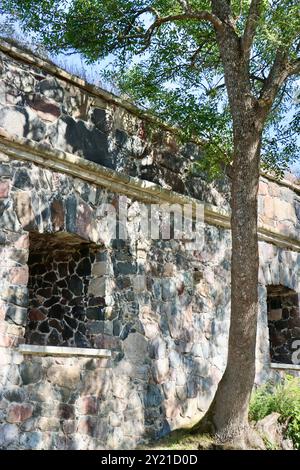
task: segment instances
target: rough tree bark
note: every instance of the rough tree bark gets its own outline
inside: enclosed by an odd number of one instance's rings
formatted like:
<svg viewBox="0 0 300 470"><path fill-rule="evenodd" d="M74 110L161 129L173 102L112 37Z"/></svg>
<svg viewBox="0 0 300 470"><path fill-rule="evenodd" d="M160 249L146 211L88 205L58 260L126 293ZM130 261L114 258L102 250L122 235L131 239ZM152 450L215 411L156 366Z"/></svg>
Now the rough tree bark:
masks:
<svg viewBox="0 0 300 470"><path fill-rule="evenodd" d="M229 337L227 366L209 410L197 428L211 432L224 442L231 442L235 448L260 447L262 443L249 427L248 416L249 401L255 378L255 358L258 303L258 270L259 264L257 226L257 196L259 181L260 152L263 123L263 116L251 92L248 65L241 45L241 41L227 22L228 14L223 4L216 0L213 3L213 11L227 26L221 31L217 30L216 35L224 67L225 79L233 121L233 134L234 148L231 187L231 220L232 242L231 271L231 316Z"/></svg>

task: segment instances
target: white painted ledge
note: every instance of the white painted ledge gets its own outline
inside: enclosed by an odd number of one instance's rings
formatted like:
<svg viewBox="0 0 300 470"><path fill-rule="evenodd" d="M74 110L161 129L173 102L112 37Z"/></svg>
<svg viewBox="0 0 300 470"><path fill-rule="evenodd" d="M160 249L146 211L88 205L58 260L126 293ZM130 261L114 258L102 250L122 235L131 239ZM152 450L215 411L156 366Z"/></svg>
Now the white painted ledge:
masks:
<svg viewBox="0 0 300 470"><path fill-rule="evenodd" d="M111 351L106 349L99 349L83 348L71 347L49 346L43 346L23 344L18 346L18 352L29 355L58 356L72 356L99 357L101 358L106 357L111 357Z"/></svg>
<svg viewBox="0 0 300 470"><path fill-rule="evenodd" d="M292 370L296 370L300 371L300 365L293 364L275 363L271 363L270 366L273 369L279 369Z"/></svg>

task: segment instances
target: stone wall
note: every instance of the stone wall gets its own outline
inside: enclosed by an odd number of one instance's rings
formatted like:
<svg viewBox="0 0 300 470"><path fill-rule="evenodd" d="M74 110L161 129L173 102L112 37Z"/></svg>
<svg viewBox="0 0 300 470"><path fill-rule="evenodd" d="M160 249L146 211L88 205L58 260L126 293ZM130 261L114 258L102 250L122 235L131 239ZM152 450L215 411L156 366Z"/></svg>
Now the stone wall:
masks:
<svg viewBox="0 0 300 470"><path fill-rule="evenodd" d="M71 76L58 69L56 75L39 66L19 60L1 51L0 45L0 126L10 133L46 144L53 148L60 149L88 160L124 173L157 183L166 188L214 203L218 202L227 207L229 198L227 184L220 181L208 185L199 175L195 176L190 172L191 164L201 153L198 146L191 144L181 144L173 133L164 131L155 124L138 117L139 110L135 108L135 113L127 111L120 99L117 106L113 101L118 98L94 87L78 86L78 80L71 81ZM224 190L222 195L218 190L219 186ZM68 80L64 79L67 74Z"/></svg>
<svg viewBox="0 0 300 470"><path fill-rule="evenodd" d="M161 130L147 134L147 123L110 99L103 99L103 93L77 84L61 72L50 73L49 69L13 54L1 53L0 103L0 125L9 133L0 135L0 447L7 449L72 449L131 448L150 438L158 438L175 429L195 423L208 408L226 366L230 305L230 264L231 246L227 184L215 183L210 185L184 171L195 156L195 146L179 146L172 134ZM280 376L280 370L271 370L267 306L267 285L281 285L299 293L300 238L299 188L287 181L280 185L269 178L261 178L259 201L260 245L260 306L257 340L257 383ZM182 203L181 192L205 201L204 246L199 250L190 250L186 239L150 239L143 230L142 218L146 200L151 198L159 204L169 198ZM73 352L66 356L26 353L19 347L33 345L78 346L110 351L111 357L80 357ZM117 207L122 194L128 208L126 219L117 225L119 230L126 224L128 235L124 240L112 235L103 207ZM66 150L99 164L93 166L60 151ZM116 171L107 175L99 165L105 165ZM124 180L123 174L139 178Z"/></svg>
<svg viewBox="0 0 300 470"><path fill-rule="evenodd" d="M148 240L140 229L140 202L128 199L128 240L110 239L98 209L103 202L116 201L118 195L62 174L39 168L35 165L10 160L2 163L1 168L6 171L5 181L9 183L9 195L1 201L5 207L0 217L1 235L1 346L8 349L1 357L1 409L3 424L1 430L2 446L11 448L48 447L80 448L132 447L148 437L158 437L177 427L198 419L209 404L225 366L228 328L230 232L206 226L207 245L203 254L186 250L184 240ZM70 261L69 242L80 239L85 249L92 243L95 259L76 249L72 253L74 272L78 271L81 259L93 261L88 290L91 301L104 302L94 310L87 309L88 327L94 339L92 346L108 349L114 353L111 359L54 358L22 355L10 349L22 344L27 338L36 339L31 320L42 313L47 318L51 309L47 303L46 311L32 300L50 297L50 303L65 274L71 275L70 267L60 276L61 260L53 244L56 234L68 233L71 238L62 238L66 258ZM47 244L37 245L40 236L49 237L51 250L47 250ZM47 328L51 319L33 324L35 329ZM46 286L42 282L51 283L51 292L40 292ZM34 281L39 289L31 291ZM28 277L30 303L28 308ZM61 216L58 224L58 211Z"/></svg>

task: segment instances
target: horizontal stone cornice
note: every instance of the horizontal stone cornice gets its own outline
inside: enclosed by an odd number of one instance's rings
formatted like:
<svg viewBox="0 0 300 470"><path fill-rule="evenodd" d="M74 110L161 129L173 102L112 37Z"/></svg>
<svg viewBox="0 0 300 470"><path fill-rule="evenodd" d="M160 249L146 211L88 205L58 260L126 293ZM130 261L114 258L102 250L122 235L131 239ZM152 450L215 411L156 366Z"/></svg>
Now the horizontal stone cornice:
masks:
<svg viewBox="0 0 300 470"><path fill-rule="evenodd" d="M53 149L47 145L38 143L32 140L10 135L4 129L0 128L0 151L12 159L30 162L52 170L56 172L61 172L84 180L113 192L123 194L146 203L159 204L165 203L185 205L190 204L195 208L197 204L204 203L204 217L207 224L230 229L230 212L224 209L204 202L191 197L168 190L154 183L120 173L84 159L75 155L59 150ZM274 229L260 223L258 232L260 241L265 241L290 250L300 251L300 239L294 239Z"/></svg>

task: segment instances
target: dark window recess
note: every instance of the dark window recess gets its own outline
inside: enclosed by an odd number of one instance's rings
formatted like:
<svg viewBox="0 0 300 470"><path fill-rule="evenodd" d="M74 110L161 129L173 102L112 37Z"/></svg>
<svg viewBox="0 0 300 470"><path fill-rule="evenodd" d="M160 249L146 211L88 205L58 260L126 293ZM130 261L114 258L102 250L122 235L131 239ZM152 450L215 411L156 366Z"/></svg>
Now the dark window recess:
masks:
<svg viewBox="0 0 300 470"><path fill-rule="evenodd" d="M270 352L271 362L283 363L288 364L292 364L292 355L295 350L293 346L294 341L300 339L300 320L298 294L293 290L281 285L271 285L267 287L267 303L268 321L270 345Z"/></svg>
<svg viewBox="0 0 300 470"><path fill-rule="evenodd" d="M25 339L27 344L42 345L85 347L96 348L101 346L101 338L103 334L103 325L105 306L105 297L96 297L88 291L91 280L96 281L92 276L93 265L97 260L97 253L102 250L94 245L85 242L77 236L66 233L61 233L49 235L30 233L30 250L28 263L29 269L29 295L28 318L25 335Z"/></svg>

